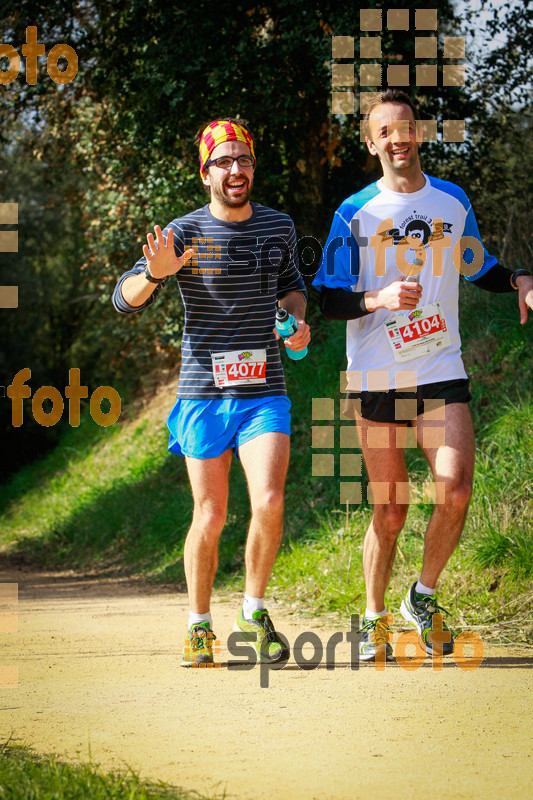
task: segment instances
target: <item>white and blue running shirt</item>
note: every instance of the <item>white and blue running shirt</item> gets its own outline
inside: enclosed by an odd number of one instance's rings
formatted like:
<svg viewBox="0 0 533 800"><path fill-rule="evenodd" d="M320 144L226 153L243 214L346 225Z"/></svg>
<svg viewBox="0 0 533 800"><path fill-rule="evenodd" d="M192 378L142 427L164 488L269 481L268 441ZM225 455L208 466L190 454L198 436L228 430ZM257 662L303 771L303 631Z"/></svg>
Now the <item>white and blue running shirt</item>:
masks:
<svg viewBox="0 0 533 800"><path fill-rule="evenodd" d="M462 360L458 315L458 295L460 271L454 266L453 251L456 244L463 236L475 237L483 248L483 258L478 271L467 279L473 280L479 278L497 263L497 259L487 253L482 244L473 209L464 191L453 183L424 175L426 182L422 189L411 193L399 193L387 189L381 179L346 199L335 213L331 229L313 285L320 290L323 286L361 292L383 288L402 275L396 264L395 251L402 238L410 235L424 243L427 260L417 277L423 289L419 307L438 302L444 312L451 344L441 350L417 357L405 363L396 363L382 323L399 313L380 308L364 317L347 321L347 371L362 375L361 391L367 390L369 371L388 373L387 389L404 389L412 386L412 372L416 372L417 385L467 377ZM385 275L376 275L376 250L369 241L388 218L394 222L387 232L394 244L385 250ZM442 275L433 275L433 252L427 243L434 232L433 219L442 220L441 236L450 237L452 245L442 251ZM473 259L473 250L465 250L463 259L469 264ZM407 261L416 254L414 250L407 250Z"/></svg>

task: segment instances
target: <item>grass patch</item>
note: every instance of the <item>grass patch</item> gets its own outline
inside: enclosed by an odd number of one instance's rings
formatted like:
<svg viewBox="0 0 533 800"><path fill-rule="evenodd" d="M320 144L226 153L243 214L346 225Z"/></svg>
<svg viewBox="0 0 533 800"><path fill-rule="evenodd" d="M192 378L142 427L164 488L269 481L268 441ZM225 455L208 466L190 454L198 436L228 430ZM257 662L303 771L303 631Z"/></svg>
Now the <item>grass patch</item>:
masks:
<svg viewBox="0 0 533 800"><path fill-rule="evenodd" d="M476 475L476 489L470 515L470 538L467 545L476 563L483 567L496 567L505 571L515 580L533 580L533 489L531 465L531 457L533 453L533 405L530 397L519 406L509 403L500 416L482 431Z"/></svg>
<svg viewBox="0 0 533 800"><path fill-rule="evenodd" d="M60 448L41 461L20 471L12 482L0 490L4 512L2 543L12 553L33 563L108 571L142 572L146 575L179 582L184 580L182 560L183 544L190 522L192 503L184 461L169 454L166 449L167 435L163 415L154 422L149 414L132 413L130 417L95 437L91 417L84 418L77 430L68 431ZM234 499L226 540L221 557L223 569L228 574L239 566L238 546L245 540L247 508L244 489L235 492L244 500Z"/></svg>
<svg viewBox="0 0 533 800"><path fill-rule="evenodd" d="M87 764L74 765L61 762L53 755L42 757L38 756L29 748L13 744L8 741L0 746L0 798L24 798L24 800L76 800L80 798L89 798L93 800L164 800L208 800L207 796L192 792L188 792L161 782L141 781L137 774L130 770L123 772L100 772L97 765ZM215 796L211 795L211 800L215 800ZM225 795L216 795L221 799Z"/></svg>

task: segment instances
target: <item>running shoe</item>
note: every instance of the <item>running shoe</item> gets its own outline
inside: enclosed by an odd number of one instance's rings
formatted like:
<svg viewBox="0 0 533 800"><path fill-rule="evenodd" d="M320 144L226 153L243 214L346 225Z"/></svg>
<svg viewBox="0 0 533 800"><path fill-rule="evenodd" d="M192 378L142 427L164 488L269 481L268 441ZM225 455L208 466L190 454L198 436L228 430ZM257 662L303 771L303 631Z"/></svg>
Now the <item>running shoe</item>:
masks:
<svg viewBox="0 0 533 800"><path fill-rule="evenodd" d="M452 633L442 618L442 612L449 613L438 605L435 596L419 594L415 591L416 583L414 583L406 596L402 601L400 611L405 620L416 628L428 654L433 654L434 646L428 638L429 634L433 629L433 618L436 613L440 618L436 629L450 633L450 642L435 643L438 648L442 647L442 654L447 655L453 653L454 640Z"/></svg>
<svg viewBox="0 0 533 800"><path fill-rule="evenodd" d="M385 660L393 660L393 649L390 640L392 636L389 625L390 616L388 614L384 616L371 619L363 618L363 623L359 633L359 657L361 661L375 660L376 654L376 649L385 647Z"/></svg>
<svg viewBox="0 0 533 800"><path fill-rule="evenodd" d="M233 629L243 634L244 641L249 641L255 649L261 662L274 664L280 662L280 666L284 666L290 655L290 651L281 639L275 629L266 609L257 610L253 612L251 621L244 618L241 607Z"/></svg>
<svg viewBox="0 0 533 800"><path fill-rule="evenodd" d="M205 668L214 666L213 651L213 643L216 638L214 632L211 630L209 621L205 621L191 626L187 633L182 659L180 665L183 667L188 667Z"/></svg>

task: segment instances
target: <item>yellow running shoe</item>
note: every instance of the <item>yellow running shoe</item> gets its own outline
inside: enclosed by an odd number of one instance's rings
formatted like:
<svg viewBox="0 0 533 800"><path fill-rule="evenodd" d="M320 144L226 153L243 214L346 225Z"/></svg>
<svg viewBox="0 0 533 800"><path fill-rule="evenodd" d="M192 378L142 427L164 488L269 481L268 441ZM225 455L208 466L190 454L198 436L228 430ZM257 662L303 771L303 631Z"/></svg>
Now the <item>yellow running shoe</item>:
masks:
<svg viewBox="0 0 533 800"><path fill-rule="evenodd" d="M214 632L211 630L209 621L204 621L194 625L188 630L180 666L185 667L205 668L214 666L213 649L213 642L216 638Z"/></svg>
<svg viewBox="0 0 533 800"><path fill-rule="evenodd" d="M390 641L392 635L389 626L389 614L369 620L363 616L362 626L359 632L359 657L361 661L375 660L377 648L385 646L385 656L386 660L393 660L393 650Z"/></svg>
<svg viewBox="0 0 533 800"><path fill-rule="evenodd" d="M285 665L290 655L290 650L282 640L276 631L266 609L257 610L252 613L253 620L244 619L241 607L233 630L243 633L243 640L251 643L255 649L261 662L274 664L279 663L280 667Z"/></svg>

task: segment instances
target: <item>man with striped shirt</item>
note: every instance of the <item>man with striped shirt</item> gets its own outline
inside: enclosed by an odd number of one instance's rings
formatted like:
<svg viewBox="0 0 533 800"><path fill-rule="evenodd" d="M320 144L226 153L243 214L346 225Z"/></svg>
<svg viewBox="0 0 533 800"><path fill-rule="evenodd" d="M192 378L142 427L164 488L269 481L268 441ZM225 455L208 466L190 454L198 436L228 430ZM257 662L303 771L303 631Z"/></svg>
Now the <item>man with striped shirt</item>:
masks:
<svg viewBox="0 0 533 800"><path fill-rule="evenodd" d="M234 626L252 641L262 661L284 663L288 654L264 606L264 594L281 541L283 525L284 487L289 458L290 411L275 328L276 304L284 308L297 319L298 331L285 341L292 350L304 350L310 339L309 327L304 321L307 293L299 270L294 225L289 216L250 201L255 164L254 141L245 123L235 119L221 119L202 126L198 133L201 178L210 195L210 204L172 222L163 230L156 225L155 236L148 234L143 257L120 278L112 298L116 309L124 314L132 313L148 307L171 276L175 276L185 307L185 324L177 401L169 416L169 450L185 457L194 500L193 521L185 542L184 561L189 598L189 628L181 666L205 666L213 663L210 598L218 561L218 544L227 513L229 471L234 450L238 455L247 477L252 513L245 551L246 581L244 601Z"/></svg>

